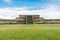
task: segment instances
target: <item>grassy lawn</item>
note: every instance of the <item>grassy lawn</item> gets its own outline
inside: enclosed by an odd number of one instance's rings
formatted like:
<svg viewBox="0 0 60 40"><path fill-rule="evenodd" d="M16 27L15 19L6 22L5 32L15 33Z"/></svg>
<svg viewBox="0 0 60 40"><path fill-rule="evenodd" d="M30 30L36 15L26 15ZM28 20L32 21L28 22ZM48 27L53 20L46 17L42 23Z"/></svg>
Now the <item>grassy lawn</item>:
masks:
<svg viewBox="0 0 60 40"><path fill-rule="evenodd" d="M60 24L28 24L26 25L22 24L0 24L0 40L60 40Z"/></svg>

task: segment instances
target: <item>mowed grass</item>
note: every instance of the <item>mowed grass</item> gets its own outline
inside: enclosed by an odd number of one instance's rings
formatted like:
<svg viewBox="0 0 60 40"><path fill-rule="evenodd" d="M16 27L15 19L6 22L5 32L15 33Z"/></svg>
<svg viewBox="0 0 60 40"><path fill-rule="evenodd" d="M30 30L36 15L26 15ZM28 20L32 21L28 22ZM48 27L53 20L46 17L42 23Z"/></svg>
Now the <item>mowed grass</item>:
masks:
<svg viewBox="0 0 60 40"><path fill-rule="evenodd" d="M26 25L22 24L0 24L0 40L60 40L60 24L24 24Z"/></svg>

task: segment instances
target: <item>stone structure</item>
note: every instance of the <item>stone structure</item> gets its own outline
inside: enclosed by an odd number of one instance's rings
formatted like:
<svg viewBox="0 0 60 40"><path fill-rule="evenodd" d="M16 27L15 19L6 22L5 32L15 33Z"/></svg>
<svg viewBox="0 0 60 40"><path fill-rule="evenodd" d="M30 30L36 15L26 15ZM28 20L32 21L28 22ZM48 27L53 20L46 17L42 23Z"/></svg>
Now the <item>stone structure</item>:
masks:
<svg viewBox="0 0 60 40"><path fill-rule="evenodd" d="M59 24L60 23L60 19L45 19L42 17L39 16L41 15L18 15L20 16L16 19L18 23L19 22L21 24Z"/></svg>
<svg viewBox="0 0 60 40"><path fill-rule="evenodd" d="M17 21L18 22L22 24L35 24L33 23L38 20L35 19L40 19L39 15L18 15L20 16L16 19Z"/></svg>
<svg viewBox="0 0 60 40"><path fill-rule="evenodd" d="M45 19L42 17L39 16L41 15L18 15L20 16L15 19L7 19L9 20L5 19L0 19L0 24L60 24L60 19Z"/></svg>

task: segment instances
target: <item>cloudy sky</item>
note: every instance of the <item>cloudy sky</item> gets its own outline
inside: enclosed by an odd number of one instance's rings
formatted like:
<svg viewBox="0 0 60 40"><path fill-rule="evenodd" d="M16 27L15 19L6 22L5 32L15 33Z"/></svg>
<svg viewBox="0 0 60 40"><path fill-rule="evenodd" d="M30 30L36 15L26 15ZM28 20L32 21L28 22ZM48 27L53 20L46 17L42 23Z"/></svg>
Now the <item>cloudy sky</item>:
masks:
<svg viewBox="0 0 60 40"><path fill-rule="evenodd" d="M55 18L59 19L60 17L60 0L0 0L0 18L9 19L13 19L17 17L19 16L17 15L40 15L42 17L52 19L52 18L57 19Z"/></svg>

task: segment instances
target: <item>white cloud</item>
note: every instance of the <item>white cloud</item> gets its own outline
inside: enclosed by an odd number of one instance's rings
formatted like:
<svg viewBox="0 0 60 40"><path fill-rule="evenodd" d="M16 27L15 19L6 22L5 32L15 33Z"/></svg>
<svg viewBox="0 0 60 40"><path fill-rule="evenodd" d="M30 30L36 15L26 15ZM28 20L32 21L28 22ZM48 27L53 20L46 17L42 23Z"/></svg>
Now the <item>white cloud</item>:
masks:
<svg viewBox="0 0 60 40"><path fill-rule="evenodd" d="M8 18L6 19L16 18L20 13L21 15L26 14L30 12L27 10L24 9L26 8L0 8L0 18Z"/></svg>
<svg viewBox="0 0 60 40"><path fill-rule="evenodd" d="M43 9L41 13L43 17L44 15L45 17L46 18L59 18L60 14L60 11L56 11L59 9L55 6L52 5L48 7L44 10Z"/></svg>
<svg viewBox="0 0 60 40"><path fill-rule="evenodd" d="M0 18L10 19L15 18L19 15L40 15L45 18L59 18L60 16L60 11L57 11L57 7L53 6L50 6L46 7L46 9L40 10L31 10L31 11L26 8L28 7L16 8L0 8Z"/></svg>
<svg viewBox="0 0 60 40"><path fill-rule="evenodd" d="M11 4L12 0L2 0L5 2Z"/></svg>

